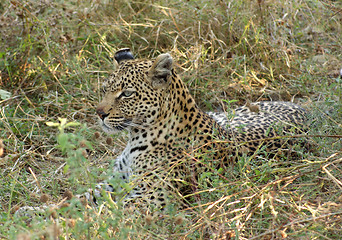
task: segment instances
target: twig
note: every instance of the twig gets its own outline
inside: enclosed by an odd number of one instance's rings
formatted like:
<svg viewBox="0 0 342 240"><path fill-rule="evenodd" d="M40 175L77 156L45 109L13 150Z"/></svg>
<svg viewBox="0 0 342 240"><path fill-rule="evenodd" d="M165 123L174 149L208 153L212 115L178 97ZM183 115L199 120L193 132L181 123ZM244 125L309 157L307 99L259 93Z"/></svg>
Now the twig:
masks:
<svg viewBox="0 0 342 240"><path fill-rule="evenodd" d="M304 219L291 221L290 223L283 225L277 228L272 230L266 231L263 233L258 235L251 238L249 238L249 240L258 239L262 239L259 237L273 233L280 230L280 229L288 227L294 224L297 224L306 222L313 221L323 218L331 216L338 215L342 214L342 211L338 211L340 212L336 212L323 215L316 217L309 217Z"/></svg>
<svg viewBox="0 0 342 240"><path fill-rule="evenodd" d="M38 186L38 187L42 193L42 189L38 180L35 174L32 170L30 166L29 168L28 168L35 180Z"/></svg>
<svg viewBox="0 0 342 240"><path fill-rule="evenodd" d="M332 175L327 169L328 166L334 163L337 163L342 162L342 158L338 159L323 166L322 168L332 180L336 183L338 187L342 190L342 182ZM330 156L330 157L326 159L329 160L337 155L338 155L338 153L334 153L334 154Z"/></svg>

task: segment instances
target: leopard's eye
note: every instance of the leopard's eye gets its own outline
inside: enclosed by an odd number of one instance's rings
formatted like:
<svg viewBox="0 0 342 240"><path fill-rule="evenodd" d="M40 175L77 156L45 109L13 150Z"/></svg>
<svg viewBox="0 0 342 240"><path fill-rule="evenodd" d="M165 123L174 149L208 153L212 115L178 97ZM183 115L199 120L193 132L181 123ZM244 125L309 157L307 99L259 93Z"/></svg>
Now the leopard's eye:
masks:
<svg viewBox="0 0 342 240"><path fill-rule="evenodd" d="M133 96L135 92L136 91L127 90L125 91L124 91L121 93L119 97L121 98L122 97L128 98Z"/></svg>

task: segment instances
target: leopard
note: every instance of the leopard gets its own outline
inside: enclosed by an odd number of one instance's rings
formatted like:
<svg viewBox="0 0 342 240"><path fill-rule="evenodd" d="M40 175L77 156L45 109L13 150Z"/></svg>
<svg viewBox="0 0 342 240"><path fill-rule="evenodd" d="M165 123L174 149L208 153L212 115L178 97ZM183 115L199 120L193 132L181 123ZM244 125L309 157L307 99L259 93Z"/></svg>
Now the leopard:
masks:
<svg viewBox="0 0 342 240"><path fill-rule="evenodd" d="M128 132L128 140L126 146L122 152L115 160L111 172L125 183L129 184L131 188L125 190L124 198L125 203L161 210L170 202L171 191L183 196L194 191L198 175L205 171L216 168L222 165L228 166L243 154L255 154L262 145L268 151L281 149L284 143L279 137L293 130L300 131L306 120L306 110L295 103L279 101L266 101L254 102L236 109L231 112L205 112L199 108L186 85L177 73L174 61L169 53L162 53L154 59L135 59L129 48L116 51L114 59L115 70L103 83L103 97L96 109L100 125L106 134L115 134L124 130ZM100 186L110 193L117 191L118 187L107 182ZM211 160L205 164L206 158Z"/></svg>

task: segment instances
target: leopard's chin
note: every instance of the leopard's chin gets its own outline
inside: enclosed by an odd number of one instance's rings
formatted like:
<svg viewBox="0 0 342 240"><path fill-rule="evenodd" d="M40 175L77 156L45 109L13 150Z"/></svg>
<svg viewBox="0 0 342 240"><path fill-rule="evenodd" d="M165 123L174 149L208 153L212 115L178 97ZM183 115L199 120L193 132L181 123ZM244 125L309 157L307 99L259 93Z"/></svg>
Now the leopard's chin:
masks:
<svg viewBox="0 0 342 240"><path fill-rule="evenodd" d="M122 131L127 129L130 125L130 121L128 120L127 120L124 122L115 124L114 126L107 124L103 121L100 121L100 126L102 127L103 131L109 134L114 134Z"/></svg>
<svg viewBox="0 0 342 240"><path fill-rule="evenodd" d="M109 134L111 134L119 132L119 131L114 128L113 128L109 126L103 122L101 121L100 125L103 131Z"/></svg>

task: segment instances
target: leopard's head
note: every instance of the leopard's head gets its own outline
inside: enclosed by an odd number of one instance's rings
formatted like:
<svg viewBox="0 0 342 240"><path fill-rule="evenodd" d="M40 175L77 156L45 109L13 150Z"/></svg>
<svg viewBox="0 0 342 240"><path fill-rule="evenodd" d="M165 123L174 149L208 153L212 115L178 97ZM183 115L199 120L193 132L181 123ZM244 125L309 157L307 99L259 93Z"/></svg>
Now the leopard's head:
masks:
<svg viewBox="0 0 342 240"><path fill-rule="evenodd" d="M119 50L115 55L115 61L116 69L109 79L104 84L103 89L104 95L103 99L99 104L96 110L102 126L105 131L110 133L122 130L128 128L145 128L154 124L161 115L163 108L167 91L171 80L172 64L173 64L171 56L168 53L159 55L154 61L148 60L134 60L131 52L127 49Z"/></svg>

